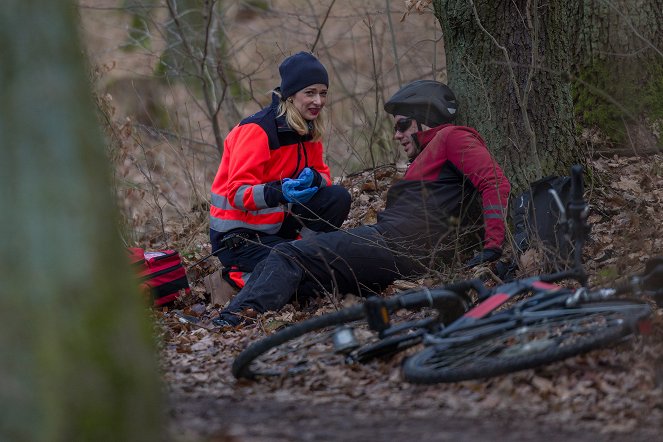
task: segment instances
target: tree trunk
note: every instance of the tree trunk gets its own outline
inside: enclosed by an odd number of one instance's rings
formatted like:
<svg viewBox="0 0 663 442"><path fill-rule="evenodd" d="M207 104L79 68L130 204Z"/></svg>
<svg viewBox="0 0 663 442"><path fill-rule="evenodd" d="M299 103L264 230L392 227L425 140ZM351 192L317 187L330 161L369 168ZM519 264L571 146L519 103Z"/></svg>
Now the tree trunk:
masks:
<svg viewBox="0 0 663 442"><path fill-rule="evenodd" d="M88 87L88 80L77 39L76 12L73 2L54 2L50 0L6 0L0 13L0 137L3 153L0 166L0 224L2 228L0 255L0 440L70 441L77 440L111 441L161 440L160 394L151 331L118 234L117 211L109 183L108 163Z"/></svg>
<svg viewBox="0 0 663 442"><path fill-rule="evenodd" d="M617 147L626 146L629 150L641 153L656 146L656 139L646 120L663 119L663 0L584 0L578 24L574 72L574 99L576 110L584 125L599 127Z"/></svg>
<svg viewBox="0 0 663 442"><path fill-rule="evenodd" d="M578 9L574 1L560 0L541 1L535 0L434 0L435 13L443 29L448 73L448 83L460 100L459 123L475 127L485 138L489 147L511 181L516 192L525 188L529 182L551 174L568 174L570 165L582 161L582 154L575 140L575 129L569 77L572 43L567 24L575 19L574 15Z"/></svg>

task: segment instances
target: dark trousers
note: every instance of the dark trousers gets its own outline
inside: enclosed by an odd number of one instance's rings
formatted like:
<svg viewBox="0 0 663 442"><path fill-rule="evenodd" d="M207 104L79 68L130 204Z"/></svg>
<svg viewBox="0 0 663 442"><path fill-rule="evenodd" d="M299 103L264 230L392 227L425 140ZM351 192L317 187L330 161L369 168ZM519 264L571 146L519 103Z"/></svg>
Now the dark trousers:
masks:
<svg viewBox="0 0 663 442"><path fill-rule="evenodd" d="M331 232L337 230L347 218L350 209L351 199L349 192L341 186L333 185L320 188L313 197L305 205L293 204L291 208L291 214L287 216L279 232L272 235L262 234L253 236L241 246L232 249L220 251L217 255L224 267L224 278L233 285L237 287L237 279L245 279L241 274L247 274L252 272L258 263L265 259L276 245L295 239L303 226L315 232ZM222 233L211 231L212 250L218 250L224 237ZM240 273L232 278L227 275L231 272Z"/></svg>
<svg viewBox="0 0 663 442"><path fill-rule="evenodd" d="M379 292L395 280L425 271L417 260L393 251L387 244L382 236L374 226L364 226L344 231L339 231L317 235L310 238L278 244L265 259L257 265L247 284L221 313L221 318L232 324L238 324L242 320L234 314L250 308L260 313L270 310L277 310L291 301L294 296L307 298L325 290L342 294L352 293L366 295Z"/></svg>

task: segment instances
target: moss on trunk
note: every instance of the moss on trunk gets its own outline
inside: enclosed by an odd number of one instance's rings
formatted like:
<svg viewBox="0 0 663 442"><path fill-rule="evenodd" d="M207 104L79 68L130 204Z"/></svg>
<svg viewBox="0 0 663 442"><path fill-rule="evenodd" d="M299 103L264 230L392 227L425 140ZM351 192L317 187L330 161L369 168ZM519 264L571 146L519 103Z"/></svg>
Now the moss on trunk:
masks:
<svg viewBox="0 0 663 442"><path fill-rule="evenodd" d="M663 115L663 0L584 0L578 15L578 27L574 65L574 101L576 114L583 125L597 126L617 145L629 142L629 126L640 124L646 119L658 119Z"/></svg>
<svg viewBox="0 0 663 442"><path fill-rule="evenodd" d="M569 33L564 31L574 11L569 2L560 0L544 2L529 1L439 0L433 3L444 33L449 84L459 97L461 105L459 122L477 128L513 183L515 191L523 189L532 181L547 175L568 173L570 165L583 159L575 139L575 129L569 77L571 43Z"/></svg>

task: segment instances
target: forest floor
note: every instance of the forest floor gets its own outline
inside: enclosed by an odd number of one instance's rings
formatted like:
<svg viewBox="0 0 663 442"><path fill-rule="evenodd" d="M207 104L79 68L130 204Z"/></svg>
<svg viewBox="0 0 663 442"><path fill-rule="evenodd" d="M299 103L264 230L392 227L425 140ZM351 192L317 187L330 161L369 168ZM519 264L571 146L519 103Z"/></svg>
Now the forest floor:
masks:
<svg viewBox="0 0 663 442"><path fill-rule="evenodd" d="M162 372L169 399L169 433L176 441L333 441L432 440L585 441L607 440L658 441L663 427L663 312L656 310L653 317L653 333L543 367L482 380L424 386L403 382L400 372L401 357L358 366L340 366L292 377L254 381L235 380L229 369L235 356L248 344L271 332L275 325L300 320L330 309L326 300L302 310L289 306L281 312L264 314L254 323L234 330L217 330L178 321L174 310L156 312L160 335ZM660 234L663 211L663 156L657 155L644 158L611 157L592 162L593 175L587 184L587 195L591 205L592 235L584 253L591 284L599 284L642 270L647 259L663 253L663 239ZM348 226L372 221L383 204L384 191L398 172L376 174L368 172L343 181L352 190L354 203ZM199 281L194 282L194 295L179 306L185 313L198 317L205 326L213 313Z"/></svg>

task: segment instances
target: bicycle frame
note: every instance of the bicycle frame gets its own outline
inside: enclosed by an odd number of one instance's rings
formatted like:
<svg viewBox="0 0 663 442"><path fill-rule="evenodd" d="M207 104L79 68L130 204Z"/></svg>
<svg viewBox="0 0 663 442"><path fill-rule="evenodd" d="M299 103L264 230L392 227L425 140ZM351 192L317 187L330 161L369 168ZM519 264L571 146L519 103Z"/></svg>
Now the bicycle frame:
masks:
<svg viewBox="0 0 663 442"><path fill-rule="evenodd" d="M448 326L436 333L427 335L424 339L424 344L436 344L444 340L445 344L449 342L449 336L460 331L474 327L478 321L482 319L482 326L487 326L484 333L489 334L493 332L489 326L491 322L486 323L484 318L492 314L494 322L499 324L496 329L502 328L504 321L515 321L518 317L513 315L511 310L505 316L498 313L493 314L499 307L515 296L529 292L534 294L517 308L521 310L534 307L543 308L560 302L560 299L566 299L573 291L541 280L540 276L536 276L512 282L496 287L489 296Z"/></svg>

